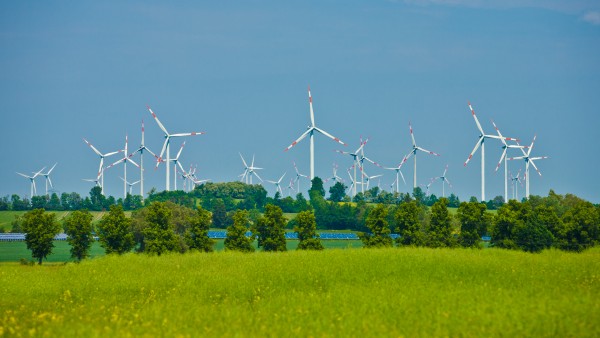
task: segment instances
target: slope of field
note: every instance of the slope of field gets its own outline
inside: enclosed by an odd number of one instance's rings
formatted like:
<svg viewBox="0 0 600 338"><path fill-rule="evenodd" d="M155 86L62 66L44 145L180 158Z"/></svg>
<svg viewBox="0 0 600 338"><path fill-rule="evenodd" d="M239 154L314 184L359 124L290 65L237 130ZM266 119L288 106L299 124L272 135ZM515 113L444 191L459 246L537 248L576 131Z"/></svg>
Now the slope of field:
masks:
<svg viewBox="0 0 600 338"><path fill-rule="evenodd" d="M493 249L485 250L441 250L414 248L377 250L328 250L321 252L301 252L244 254L227 252L160 256L135 255L107 256L79 264L28 266L7 263L0 266L0 291L3 296L0 305L0 335L19 336L39 335L54 336L162 336L207 337L252 336L260 337L315 336L394 336L533 337L542 336L565 337L600 337L600 249L593 249L578 255L551 250L538 254Z"/></svg>

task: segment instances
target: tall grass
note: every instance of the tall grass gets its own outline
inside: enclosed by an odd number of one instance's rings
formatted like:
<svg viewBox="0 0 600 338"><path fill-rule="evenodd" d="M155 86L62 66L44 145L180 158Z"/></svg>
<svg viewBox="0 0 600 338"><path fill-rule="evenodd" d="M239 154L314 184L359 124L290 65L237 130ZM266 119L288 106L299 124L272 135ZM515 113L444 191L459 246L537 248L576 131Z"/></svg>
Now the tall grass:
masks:
<svg viewBox="0 0 600 338"><path fill-rule="evenodd" d="M418 248L376 250L327 250L320 252L300 252L243 254L228 252L206 254L168 255L159 257L142 255L107 256L79 264L28 266L0 264L0 335L19 336L181 336L185 337L272 336L373 336L463 336L467 337L518 336L600 337L600 249L594 249L578 255L551 250L538 254L499 250L438 250Z"/></svg>

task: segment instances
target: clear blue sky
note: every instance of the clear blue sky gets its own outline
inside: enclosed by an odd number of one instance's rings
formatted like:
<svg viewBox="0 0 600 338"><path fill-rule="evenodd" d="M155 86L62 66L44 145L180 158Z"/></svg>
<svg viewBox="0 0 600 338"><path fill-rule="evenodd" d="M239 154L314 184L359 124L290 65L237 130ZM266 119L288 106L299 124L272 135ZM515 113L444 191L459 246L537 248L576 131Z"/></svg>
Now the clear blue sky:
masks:
<svg viewBox="0 0 600 338"><path fill-rule="evenodd" d="M600 202L598 129L600 125L600 1L570 1L384 0L378 1L228 1L224 2L10 1L0 2L0 110L3 159L0 166L0 195L29 195L29 182L14 172L28 173L59 162L52 176L57 192L77 192L86 196L93 184L81 180L95 176L99 160L82 141L83 136L104 152L123 148L125 134L129 134L130 150L140 145L140 120L146 121L146 144L154 151L161 151L162 134L144 106L150 105L170 132L204 131L208 134L188 139L180 160L186 166L197 164L199 177L220 181L233 181L244 170L238 152L249 158L255 153L262 179L275 179L287 171L286 181L293 173L292 161L296 161L303 173L309 174L307 139L288 152L282 152L310 123L306 88L311 85L317 125L350 144L343 150L355 150L361 137L371 136L365 155L387 166L396 165L411 148L407 122L412 121L418 145L443 155L437 158L419 155L418 174L419 184L441 174L446 163L454 192L463 200L480 195L480 158L478 153L466 168L462 166L479 135L466 103L471 101L487 134L494 131L489 119L493 119L506 136L518 137L527 145L538 134L532 155L545 155L551 158L537 163L544 177L531 174L531 194L546 195L551 188L560 194L573 193L596 203ZM316 175L328 178L334 160L342 169L351 166L351 160L333 152L341 147L317 134L316 139ZM493 174L501 152L499 142L486 142L486 198L504 194L502 173ZM121 167L106 172L106 194L122 196ZM164 189L164 165L154 172L147 157L146 188ZM394 178L392 174L367 165L370 175L385 173L380 185L387 189ZM403 191L411 191L412 161L403 170L408 182ZM137 179L139 173L128 166L128 178ZM525 166L520 162L508 164L513 172ZM431 192L441 196L441 186L435 185ZM38 192L43 191L43 179L38 179ZM173 154L181 141L173 141ZM271 196L274 187L265 184Z"/></svg>

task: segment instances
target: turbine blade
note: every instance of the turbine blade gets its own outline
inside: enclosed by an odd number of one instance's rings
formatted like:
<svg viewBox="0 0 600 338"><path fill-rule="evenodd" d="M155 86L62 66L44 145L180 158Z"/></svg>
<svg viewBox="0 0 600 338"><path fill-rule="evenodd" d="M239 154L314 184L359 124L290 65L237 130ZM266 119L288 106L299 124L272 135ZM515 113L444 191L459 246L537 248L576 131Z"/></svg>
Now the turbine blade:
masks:
<svg viewBox="0 0 600 338"><path fill-rule="evenodd" d="M204 132L193 132L189 133L180 133L169 135L171 137L178 137L193 136L207 134Z"/></svg>
<svg viewBox="0 0 600 338"><path fill-rule="evenodd" d="M465 167L471 159L472 157L479 147L483 142L484 139L483 136L480 136L474 148L467 159L464 164Z"/></svg>
<svg viewBox="0 0 600 338"><path fill-rule="evenodd" d="M482 135L484 135L485 134L481 126L481 125L478 120L470 102L468 104L470 111L471 109L472 115L481 134Z"/></svg>
<svg viewBox="0 0 600 338"><path fill-rule="evenodd" d="M412 127L411 122L409 122L409 126L410 134L412 141L413 147L416 147L416 142L414 136Z"/></svg>
<svg viewBox="0 0 600 338"><path fill-rule="evenodd" d="M503 152L497 165L495 169L495 172L497 172L501 165L502 161L505 157L507 153L507 148L504 148Z"/></svg>
<svg viewBox="0 0 600 338"><path fill-rule="evenodd" d="M284 151L288 151L290 149L307 136L310 132L314 130L314 128L310 128L306 130L298 139L294 141L291 145L284 149Z"/></svg>
<svg viewBox="0 0 600 338"><path fill-rule="evenodd" d="M308 92L309 104L311 123L311 125L314 129L315 125L314 112L313 110L312 97L310 89L310 86L308 86Z"/></svg>
<svg viewBox="0 0 600 338"><path fill-rule="evenodd" d="M156 115L148 105L147 108L151 114L161 130L166 134L164 135L169 135L167 130L166 129L160 121Z"/></svg>
<svg viewBox="0 0 600 338"><path fill-rule="evenodd" d="M441 155L431 151L425 149L420 147L415 148L417 149L424 152L428 153L435 156L441 156Z"/></svg>
<svg viewBox="0 0 600 338"><path fill-rule="evenodd" d="M335 137L324 130L321 129L317 127L314 127L314 129L322 134L339 143L345 146L347 146L347 144L346 144L338 138L336 137Z"/></svg>
<svg viewBox="0 0 600 338"><path fill-rule="evenodd" d="M84 138L83 139L84 141L97 155L102 156L103 156L93 145Z"/></svg>

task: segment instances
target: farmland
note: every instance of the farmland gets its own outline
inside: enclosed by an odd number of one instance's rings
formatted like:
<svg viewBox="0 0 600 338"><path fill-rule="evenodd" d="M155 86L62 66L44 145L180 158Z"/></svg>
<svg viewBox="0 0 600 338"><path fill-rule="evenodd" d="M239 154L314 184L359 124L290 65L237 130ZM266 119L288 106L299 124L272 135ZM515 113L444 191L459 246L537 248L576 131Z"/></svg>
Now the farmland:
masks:
<svg viewBox="0 0 600 338"><path fill-rule="evenodd" d="M527 336L596 337L600 335L600 251L597 247L577 255L549 249L539 254L493 249L484 250L407 248L328 250L320 252L253 253L218 252L210 254L172 254L160 256L129 254L122 256L106 256L76 264L47 264L34 267L5 262L0 270L0 290L4 296L0 308L0 335L97 336L366 336Z"/></svg>

